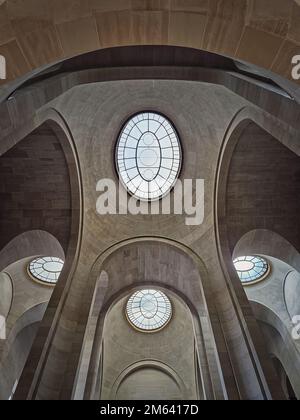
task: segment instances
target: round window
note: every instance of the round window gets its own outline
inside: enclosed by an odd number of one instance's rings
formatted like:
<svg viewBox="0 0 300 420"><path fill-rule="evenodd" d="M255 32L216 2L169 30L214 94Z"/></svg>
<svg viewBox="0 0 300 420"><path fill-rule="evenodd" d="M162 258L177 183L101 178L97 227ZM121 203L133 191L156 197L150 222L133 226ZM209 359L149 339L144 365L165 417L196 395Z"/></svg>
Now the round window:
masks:
<svg viewBox="0 0 300 420"><path fill-rule="evenodd" d="M152 332L157 331L165 327L170 320L172 315L172 308L170 300L163 292L150 289L142 290L135 293L130 297L127 303L126 310L127 319L134 328L144 332Z"/></svg>
<svg viewBox="0 0 300 420"><path fill-rule="evenodd" d="M267 261L261 257L257 256L243 256L237 258L233 261L235 268L240 279L243 284L251 284L251 283L263 280L268 274L270 269L269 265Z"/></svg>
<svg viewBox="0 0 300 420"><path fill-rule="evenodd" d="M41 282L53 285L56 284L63 268L64 262L60 259L56 257L39 257L30 262L28 269L30 275L35 279Z"/></svg>

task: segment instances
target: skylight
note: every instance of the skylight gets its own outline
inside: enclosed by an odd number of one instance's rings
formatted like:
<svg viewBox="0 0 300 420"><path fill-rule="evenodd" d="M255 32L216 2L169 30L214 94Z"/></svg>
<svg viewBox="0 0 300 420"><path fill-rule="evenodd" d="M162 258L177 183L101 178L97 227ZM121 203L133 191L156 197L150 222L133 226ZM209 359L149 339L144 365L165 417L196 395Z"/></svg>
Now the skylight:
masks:
<svg viewBox="0 0 300 420"><path fill-rule="evenodd" d="M54 257L39 257L30 262L28 269L30 275L35 279L44 283L53 285L56 284L63 268L64 262L60 258Z"/></svg>
<svg viewBox="0 0 300 420"><path fill-rule="evenodd" d="M170 321L172 314L172 309L170 300L163 292L151 289L146 289L134 293L129 299L126 308L126 313L128 320L133 327L144 332L153 332L162 329Z"/></svg>
<svg viewBox="0 0 300 420"><path fill-rule="evenodd" d="M267 261L261 257L257 256L243 256L237 258L233 261L235 268L240 279L243 284L250 284L261 280L265 278L268 274L270 269L269 265Z"/></svg>
<svg viewBox="0 0 300 420"><path fill-rule="evenodd" d="M182 158L180 143L178 135L172 123L163 116L159 114L151 112L144 112L133 117L127 122L120 135L117 146L116 155L116 163L120 178L124 185L130 193L138 199L145 201L157 200L167 194L175 184L181 168Z"/></svg>

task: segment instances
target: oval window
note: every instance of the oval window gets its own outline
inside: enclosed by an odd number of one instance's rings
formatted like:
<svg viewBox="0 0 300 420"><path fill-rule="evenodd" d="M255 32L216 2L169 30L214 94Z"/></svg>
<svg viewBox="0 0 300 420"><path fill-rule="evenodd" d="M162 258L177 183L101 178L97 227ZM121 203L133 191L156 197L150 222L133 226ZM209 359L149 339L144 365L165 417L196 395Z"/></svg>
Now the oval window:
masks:
<svg viewBox="0 0 300 420"><path fill-rule="evenodd" d="M267 261L263 258L259 256L243 256L236 258L233 262L234 266L241 281L244 285L251 284L255 283L262 280L266 278L270 271L270 267Z"/></svg>
<svg viewBox="0 0 300 420"><path fill-rule="evenodd" d="M29 274L36 280L45 283L55 285L57 282L62 271L64 265L64 261L59 258L55 257L40 257L31 261L28 267Z"/></svg>
<svg viewBox="0 0 300 420"><path fill-rule="evenodd" d="M122 182L128 192L140 200L149 201L160 199L168 193L175 184L180 173L182 157L180 142L177 132L171 122L165 117L160 114L152 112L145 112L132 117L125 125L119 137L116 152L116 162L119 175Z"/></svg>
<svg viewBox="0 0 300 420"><path fill-rule="evenodd" d="M148 332L152 332L159 331L169 323L172 315L172 306L170 300L163 292L152 289L146 289L135 292L129 299L127 303L126 310L127 319L131 325L139 331Z"/></svg>

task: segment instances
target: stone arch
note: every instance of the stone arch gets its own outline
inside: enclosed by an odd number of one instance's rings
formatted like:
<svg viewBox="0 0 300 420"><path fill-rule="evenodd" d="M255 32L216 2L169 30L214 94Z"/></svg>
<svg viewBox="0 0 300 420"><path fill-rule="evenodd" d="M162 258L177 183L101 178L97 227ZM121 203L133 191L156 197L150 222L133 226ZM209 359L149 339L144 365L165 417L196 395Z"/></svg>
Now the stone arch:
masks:
<svg viewBox="0 0 300 420"><path fill-rule="evenodd" d="M259 324L265 339L265 343L270 359L274 361L278 360L287 376L287 382L281 384L288 398L290 394L287 391L287 386L290 382L294 392L299 396L299 373L297 368L300 358L299 347L299 343L292 338L293 325L294 316L298 315L299 304L297 300L297 295L300 285L299 264L299 253L286 239L274 232L266 229L258 229L247 233L238 242L234 250L233 256L250 255L254 254L261 255L271 261L272 269L268 279L264 280L258 287L257 290L250 287L245 290L255 317ZM274 365L282 380L283 373L278 371L278 367L276 363ZM269 293L270 298L266 299Z"/></svg>
<svg viewBox="0 0 300 420"><path fill-rule="evenodd" d="M299 379L300 375L298 365L299 367L300 356L298 351L288 330L280 318L269 308L257 302L251 302L256 318L258 321L266 340L267 349L270 356L275 356L281 363L292 385L294 391L297 395L298 399L300 398L300 383Z"/></svg>
<svg viewBox="0 0 300 420"><path fill-rule="evenodd" d="M300 284L300 275L299 271L290 271L285 279L284 286L284 299L286 308L289 315L292 320L296 316L300 314L300 303L298 298L299 294Z"/></svg>
<svg viewBox="0 0 300 420"><path fill-rule="evenodd" d="M250 218L245 222L243 218L247 212L239 206L241 198L235 196L229 184L232 180L232 163L239 144L244 144L244 148L250 147L259 139L270 147L274 146L276 159L280 159L280 153L287 154L295 163L287 168L285 180L289 179L287 173L291 169L297 172L298 164L299 149L297 145L296 136L292 135L289 139L285 138L282 127L274 125L267 114L249 107L245 107L237 113L229 125L225 134L222 147L220 152L215 185L215 216L216 236L219 258L225 278L234 300L241 312L241 316L247 327L245 331L249 340L249 345L258 352L258 357L267 358L263 336L256 322L249 323L248 314L252 313L251 307L241 283L232 264L232 256L236 244L244 234L252 230L261 228L257 219L258 213L254 214L249 224ZM243 197L248 206L255 212L255 206L251 206L251 195L247 198ZM229 199L236 204L236 208L228 205ZM242 182L251 182L249 178L242 178ZM259 171L254 171L254 177L258 177ZM272 229L272 224L262 227ZM236 180L241 179L237 170ZM239 188L239 192L245 192L245 188ZM269 369L275 371L268 361ZM291 235L295 226L290 226ZM247 154L244 149L243 156L247 158ZM246 164L247 174L251 172ZM244 143L239 143L241 138L244 139ZM277 171L275 176L279 176ZM299 205L296 203L295 208Z"/></svg>
<svg viewBox="0 0 300 420"><path fill-rule="evenodd" d="M11 281L11 296L10 309L6 316L6 337L9 338L11 334L14 335L15 326L20 318L32 307L36 306L44 302L49 302L55 285L47 285L34 280L28 272L28 266L33 259L41 255L32 255L28 257L20 259L7 266L0 274L4 275ZM55 256L56 254L49 254Z"/></svg>
<svg viewBox="0 0 300 420"><path fill-rule="evenodd" d="M123 383L133 374L147 368L155 370L161 372L165 375L171 379L171 382L176 383L175 384L182 396L184 400L188 399L188 395L186 391L184 383L180 377L176 372L176 371L171 368L167 365L161 362L153 360L144 360L146 361L141 361L134 364L129 367L122 372L117 379L113 387L111 394L112 399L116 399L119 391Z"/></svg>
<svg viewBox="0 0 300 420"><path fill-rule="evenodd" d="M23 257L40 255L47 249L47 234L50 234L49 247L61 244L59 252L60 256L64 255L65 263L63 272L48 305L46 314L40 326L43 333L34 342L32 349L36 357L27 360L14 398L20 398L20 390L27 381L29 375L38 375L39 358L47 356L42 351L51 329L54 333L53 325L56 321L55 315L60 312L60 306L64 303L63 295L67 293L73 273L77 263L81 234L82 200L80 167L76 150L72 136L68 127L62 116L56 111L50 108L45 110L39 110L23 127L1 144L0 150L2 167L4 174L4 184L7 188L8 201L1 200L2 241L4 264L17 260ZM66 182L59 182L62 201L56 201L56 186L52 179L53 171L52 164L57 156L61 173ZM19 172L15 179L27 184L31 194L22 195L12 194L16 185L11 181L15 178L8 173L10 167ZM10 203L21 211L28 211L27 224L13 223L14 212L9 212ZM42 196L39 204L39 193L43 192L46 198L49 189L53 197L51 208L53 207L52 214ZM22 177L27 165L30 169L31 177ZM57 215L63 226L58 232ZM7 220L11 221L13 229L7 229ZM21 156L28 153L27 163ZM19 201L14 205L14 197L19 197ZM20 243L14 240L14 236L21 239ZM48 159L53 153L53 158L50 164ZM37 185L43 181L46 185ZM18 159L22 165L17 166ZM25 243L24 250L20 244ZM35 198L38 202L30 202Z"/></svg>
<svg viewBox="0 0 300 420"><path fill-rule="evenodd" d="M54 236L47 232L42 230L33 230L22 233L11 240L0 252L0 270L4 270L8 266L19 260L29 257L40 255L52 255L60 258L65 259L65 253L60 243Z"/></svg>
<svg viewBox="0 0 300 420"><path fill-rule="evenodd" d="M196 337L199 356L203 370L202 380L205 388L204 392L208 399L224 398L223 392L218 369L217 355L212 331L206 303L202 288L201 281L196 280L198 269L202 264L202 271L205 276L205 268L197 256L186 250L187 254L182 253L186 247L162 238L138 238L134 240L125 241L109 249L106 253L98 258L91 272L91 279L94 278L95 284L90 314L81 355L81 359L72 396L76 399L83 397L83 390L85 394L85 398L89 399L98 393L94 390L99 384L95 375L99 366L101 347L102 333L105 317L111 306L123 296L127 295L129 291L137 287L154 286L167 290L171 293L174 293L187 304L190 309ZM156 271L157 279L146 278L142 281L129 281L123 278L122 284L116 287L112 284L109 290L109 284L113 275L110 271L111 267L119 265L114 257L135 249L147 248L146 243L150 246L154 244L157 249L161 246L166 249L173 249L174 255L181 256L192 264L188 271L191 278L195 276L193 284L189 286L188 273L185 279L185 288L181 289L179 285L169 283L160 278ZM111 260L114 264L108 269ZM215 354L208 357L209 351ZM207 345L203 345L203 337ZM191 286L190 293L186 291ZM215 373L210 376L212 369ZM167 271L162 273L167 276Z"/></svg>
<svg viewBox="0 0 300 420"><path fill-rule="evenodd" d="M0 252L0 275L5 276L11 282L11 295L9 312L5 316L5 339L0 342L0 357L3 373L3 377L0 389L6 393L13 387L13 383L19 379L25 364L28 355L49 302L53 289L39 285L39 286L26 275L26 267L32 258L42 255L47 255L56 256L65 259L65 254L63 249L58 240L52 235L45 231L39 230L35 230L22 233L10 241ZM20 369L12 372L8 368L9 360ZM18 349L21 344L24 348L24 353L20 354ZM14 363L12 362L12 358L16 358ZM4 298L8 299L7 292ZM2 396L7 399L8 395Z"/></svg>
<svg viewBox="0 0 300 420"><path fill-rule="evenodd" d="M23 8L7 0L0 8L4 23L10 30L10 40L1 39L0 53L7 57L9 78L12 80L33 70L78 54L112 46L151 44L187 46L214 52L225 55L269 69L290 79L290 56L298 52L299 39L296 20L291 18L298 13L299 5L296 0L280 0L275 3L262 3L258 0L250 3L245 0L225 0L218 2L211 0L196 5L192 2L167 2L151 4L143 2L119 1L104 1L80 4L75 7L72 0L66 0L63 4L57 3L54 7L44 0L31 1L31 7ZM268 21L273 16L272 24ZM249 47L256 44L255 49Z"/></svg>
<svg viewBox="0 0 300 420"><path fill-rule="evenodd" d="M1 384L0 388L1 392L1 400L7 400L10 396L14 385L19 379L25 364L40 323L47 307L47 302L41 303L29 309L18 319L5 344L4 353L1 354L1 376L0 380Z"/></svg>
<svg viewBox="0 0 300 420"><path fill-rule="evenodd" d="M101 354L102 373L98 375L101 383L100 394L103 399L114 397L115 387L123 373L131 370L132 363L122 361L122 355L119 360L119 350L114 360L114 348L121 348L126 361L130 357L132 362L138 360L140 367L144 365L149 367L149 359L147 347L154 347L151 358L151 363L154 369L154 362L157 362L157 367L161 364L168 368L167 372L177 372L171 378L177 377L176 381L181 393L181 399L189 399L198 398L196 389L198 384L202 392L203 384L203 374L201 383L197 384L193 382L196 377L196 360L198 356L195 343L199 329L197 318L192 313L185 299L164 285L155 284L134 286L122 291L111 304L108 310L99 317L104 317L104 323ZM172 303L173 309L173 316L168 325L159 332L145 336L130 326L124 314L124 306L130 294L142 288L149 288L160 290L167 294ZM161 399L168 399L166 393L161 388ZM148 399L154 398L154 395L148 395ZM201 393L207 395L207 389ZM152 390L155 394L158 388ZM186 366L182 370L182 364ZM99 323L103 322L99 318ZM204 366L205 361L202 360Z"/></svg>
<svg viewBox="0 0 300 420"><path fill-rule="evenodd" d="M141 237L139 238L135 238L123 241L113 246L107 250L101 255L97 259L94 264L91 271L91 278L95 279L98 278L100 272L103 270L105 271L105 266L116 253L123 252L127 247L128 249L133 246L138 248L139 244L142 245L143 243L147 244L151 243L161 245L167 248L168 247L182 255L184 255L191 264L193 264L196 269L199 273L201 280L201 284L207 285L207 292L209 295L209 281L207 271L205 266L200 257L193 251L184 245L178 242L164 238L154 237ZM134 284L128 281L126 285L128 286ZM115 290L119 290L119 286L115 286ZM147 278L147 283L151 282L151 280ZM125 285L123 282L122 289ZM194 297L191 296L192 301Z"/></svg>
<svg viewBox="0 0 300 420"><path fill-rule="evenodd" d="M64 277L77 262L76 258L79 248L81 235L82 199L81 171L76 149L72 135L64 118L54 108L36 110L34 117L11 137L2 143L0 147L0 162L7 154L11 154L9 163L15 164L20 152L18 148L23 141L26 149L26 141L38 142L38 153L45 154L40 159L48 161L48 152L58 153L60 158L60 167L64 174L65 183L60 181L62 197L66 192L67 198L62 198L62 204L54 205L53 214L47 203L42 203L31 206L30 199L34 199L37 192L33 189L40 190L34 179L30 179L29 185L34 185L31 196L23 199L19 204L28 204L29 214L32 209L32 215L28 217L26 226L15 227L14 237L0 252L0 270L16 260L31 256L35 256L54 252L59 257L65 260L64 270L60 279L60 295L63 291L65 283ZM42 163L38 167L44 180L47 175L51 180L53 170L52 161L45 170ZM56 228L52 229L57 223L56 216L58 216L64 226L59 234ZM49 187L55 201L57 187L54 181ZM47 197L47 184L42 195ZM49 137L51 151L47 150ZM45 136L44 146L39 144L40 136L42 144ZM35 153L33 161L39 160ZM7 178L8 190L11 180ZM58 293L58 287L54 293Z"/></svg>
<svg viewBox="0 0 300 420"><path fill-rule="evenodd" d="M297 174L298 160L300 153L296 132L290 131L288 135L282 126L276 126L273 120L269 118L267 114L250 107L243 107L234 117L230 123L225 134L222 147L219 156L218 168L216 173L214 211L216 230L216 237L221 264L224 268L225 272L229 272L230 282L234 284L234 288L243 300L244 294L232 265L232 255L235 247L238 242L247 232L258 229L262 230L258 223L250 224L245 228L246 223L240 223L235 226L230 225L229 216L233 214L232 219L238 220L238 216L232 209L228 207L228 186L230 178L230 170L234 155L240 140L247 137L247 133L249 133L248 143L251 144L252 138L260 138L266 141L268 145L275 144L278 149L276 153L284 152L293 160L294 164L295 174ZM238 209L238 199L231 192L231 197L236 198L236 209ZM295 209L300 205L300 202L296 202ZM243 225L244 231L238 228ZM295 228L290 226L290 232Z"/></svg>
<svg viewBox="0 0 300 420"><path fill-rule="evenodd" d="M289 378L286 372L284 367L280 361L277 357L273 355L272 358L278 375L281 381L282 387L288 400L297 400L297 398Z"/></svg>
<svg viewBox="0 0 300 420"><path fill-rule="evenodd" d="M15 399L22 399L24 387L28 392L27 385L28 377L31 376L33 384L33 377L38 377L43 364L39 360L49 356L43 347L51 345L51 339L55 332L55 326L61 309L65 302L65 298L71 285L73 274L78 263L78 257L81 243L82 217L82 187L80 166L76 150L72 136L68 127L62 116L52 108L38 111L33 119L17 133L17 137L12 140L18 145L22 139L41 127L51 131L51 135L55 137L65 161L65 170L69 178L69 185L68 192L69 196L68 209L65 215L68 221L68 228L64 227L61 234L55 235L62 244L65 257L65 262L63 271L51 297L44 317L41 323L38 338L34 341L31 352L35 356L28 359L26 363L15 394ZM61 236L64 230L65 234L62 241ZM41 228L46 228L42 224ZM8 149L12 146L9 144Z"/></svg>
<svg viewBox="0 0 300 420"><path fill-rule="evenodd" d="M115 306L125 299L131 293L142 288L153 288L164 291L173 301L173 305L176 300L185 308L186 314L186 318L188 319L193 331L193 339L195 340L195 376L199 373L199 381L196 385L199 398L204 399L212 399L217 397L213 394L217 390L212 388L217 385L211 383L217 378L210 378L212 366L212 361L208 361L205 347L210 339L209 332L201 330L203 326L199 320L199 314L194 306L187 297L173 288L162 283L139 283L123 288L119 293L115 294L103 308L99 315L97 322L97 328L94 345L94 350L91 356L90 370L87 379L87 387L85 390L85 399L93 399L102 393L101 386L102 382L103 344L103 340L106 336L107 329L106 322L110 316L110 312L114 310ZM94 384L91 391L89 388L89 383L92 379L91 374L94 379ZM200 363L202 368L199 372L196 371ZM95 305L92 309L95 316ZM79 397L77 393L76 399ZM185 388L181 387L182 391Z"/></svg>
<svg viewBox="0 0 300 420"><path fill-rule="evenodd" d="M11 278L8 274L4 272L0 272L0 315L2 323L4 319L6 319L10 312L12 306L13 298L13 284ZM1 323L0 328L0 333L3 326Z"/></svg>
<svg viewBox="0 0 300 420"><path fill-rule="evenodd" d="M256 229L251 231L250 231L240 238L235 247L233 254L233 258L244 255L259 254L270 256L278 259L288 264L300 273L300 255L296 248L287 240L282 236L277 233L267 229Z"/></svg>
<svg viewBox="0 0 300 420"><path fill-rule="evenodd" d="M71 145L62 128L53 120L47 119L22 138L16 139L11 139L11 145L6 144L0 158L0 168L2 184L0 215L1 247L5 246L14 237L26 231L43 229L57 237L66 252L72 227L72 208L75 203L74 197L79 188L76 184L75 162L77 158L72 154ZM20 224L19 219L26 220ZM23 193L17 193L22 189Z"/></svg>
<svg viewBox="0 0 300 420"><path fill-rule="evenodd" d="M27 125L33 114L43 107L49 106L56 98L77 86L120 80L143 80L148 79L187 80L224 86L238 95L253 103L273 116L291 126L285 131L290 132L291 127L297 127L299 112L296 101L290 100L297 97L297 92L289 86L280 83L269 75L260 76L252 72L244 74L242 70L238 70L236 62L227 57L185 47L159 46L144 46L116 47L85 54L64 61L58 66L51 68L39 75L30 77L10 90L4 91L0 98L1 138L1 146L8 144L22 126ZM262 77L265 82L260 81Z"/></svg>

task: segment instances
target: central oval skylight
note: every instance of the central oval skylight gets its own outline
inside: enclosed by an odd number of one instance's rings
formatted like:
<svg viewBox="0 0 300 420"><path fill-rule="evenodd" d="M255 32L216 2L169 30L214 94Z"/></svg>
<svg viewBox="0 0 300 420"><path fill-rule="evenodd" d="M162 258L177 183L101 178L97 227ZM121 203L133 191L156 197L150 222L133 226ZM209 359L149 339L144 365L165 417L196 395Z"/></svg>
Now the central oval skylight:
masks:
<svg viewBox="0 0 300 420"><path fill-rule="evenodd" d="M56 284L58 280L64 265L64 261L59 258L55 257L40 257L35 259L30 263L28 268L29 272L33 278L44 283L51 284Z"/></svg>
<svg viewBox="0 0 300 420"><path fill-rule="evenodd" d="M257 256L243 256L235 259L233 262L238 275L243 284L251 284L251 283L263 280L269 272L270 268L268 262L264 258Z"/></svg>
<svg viewBox="0 0 300 420"><path fill-rule="evenodd" d="M145 332L153 332L162 329L170 321L172 313L172 309L170 300L163 292L150 289L146 289L134 293L129 299L126 308L126 314L129 321L136 329Z"/></svg>
<svg viewBox="0 0 300 420"><path fill-rule="evenodd" d="M133 117L127 122L120 135L117 146L116 155L117 168L121 179L124 185L131 194L140 200L146 201L159 199L168 193L175 184L181 168L181 150L179 138L175 129L171 122L165 117L157 113L151 112L144 112Z"/></svg>

